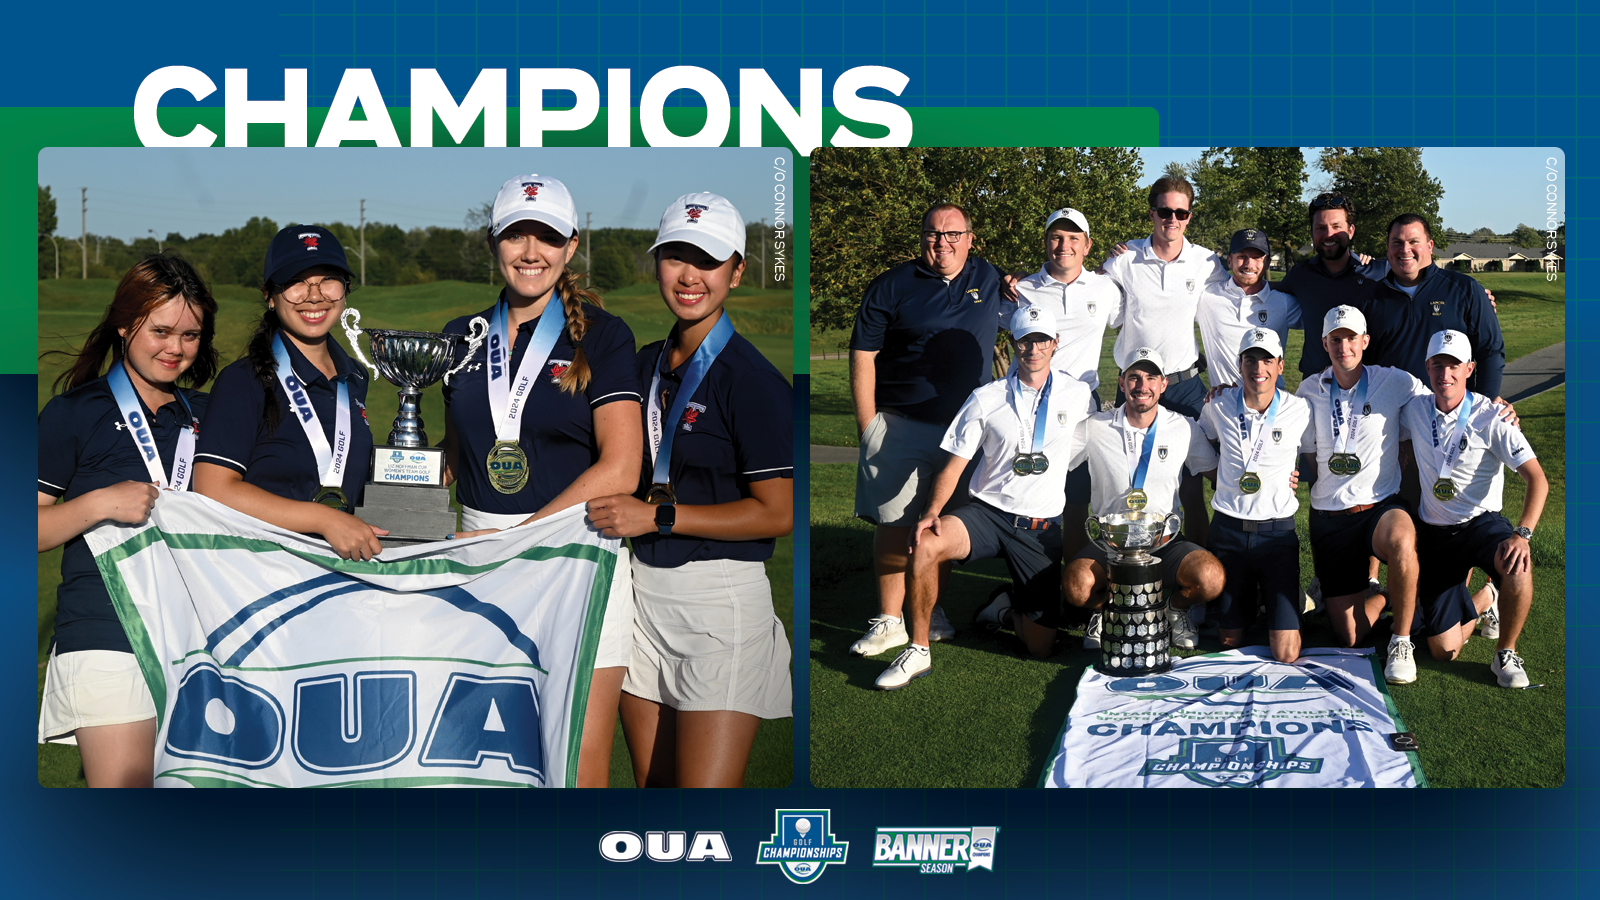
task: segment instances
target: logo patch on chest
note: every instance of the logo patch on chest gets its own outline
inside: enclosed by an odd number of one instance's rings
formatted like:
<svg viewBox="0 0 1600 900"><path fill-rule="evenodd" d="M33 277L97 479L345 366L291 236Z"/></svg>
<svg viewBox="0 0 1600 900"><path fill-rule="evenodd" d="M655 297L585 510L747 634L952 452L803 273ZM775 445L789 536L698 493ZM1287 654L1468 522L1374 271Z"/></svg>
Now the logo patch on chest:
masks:
<svg viewBox="0 0 1600 900"><path fill-rule="evenodd" d="M686 407L683 419L682 431L687 432L691 432L700 415L706 412L707 406L689 401Z"/></svg>
<svg viewBox="0 0 1600 900"><path fill-rule="evenodd" d="M548 365L547 373L550 383L555 384L559 382L571 365L571 360L549 360Z"/></svg>

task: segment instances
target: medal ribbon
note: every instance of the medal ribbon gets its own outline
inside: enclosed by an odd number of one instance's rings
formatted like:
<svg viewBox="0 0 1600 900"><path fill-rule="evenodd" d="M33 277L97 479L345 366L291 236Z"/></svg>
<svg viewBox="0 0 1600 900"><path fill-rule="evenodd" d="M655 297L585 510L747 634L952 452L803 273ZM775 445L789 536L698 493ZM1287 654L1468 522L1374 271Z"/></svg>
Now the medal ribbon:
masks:
<svg viewBox="0 0 1600 900"><path fill-rule="evenodd" d="M1124 412L1118 409L1115 424L1123 430L1125 448L1131 472L1131 489L1142 489L1148 471L1155 440L1160 413L1159 409L1146 434L1135 466L1134 461L1137 446L1134 430L1127 422Z"/></svg>
<svg viewBox="0 0 1600 900"><path fill-rule="evenodd" d="M281 335L274 336L273 345L277 379L291 402L290 412L300 424L312 449L319 473L319 482L322 487L341 488L352 442L351 409L347 376L337 377L336 414L333 444L329 442L305 388L294 371L288 351Z"/></svg>
<svg viewBox="0 0 1600 900"><path fill-rule="evenodd" d="M1031 453L1040 454L1044 445L1046 428L1048 417L1048 403L1053 381L1053 372L1047 374L1046 384L1037 392L1035 409L1032 417L1034 421ZM1026 423L1028 418L1021 408L1023 393L1020 379L1016 374L1009 379L1012 405L1018 417L1020 426L1024 435L1019 442L1019 452L1027 452Z"/></svg>
<svg viewBox="0 0 1600 900"><path fill-rule="evenodd" d="M694 393L719 354L735 334L735 328L725 309L719 320L694 353L686 369L683 380L674 397L669 416L663 416L662 399L660 395L661 367L671 345L671 337L664 343L657 361L650 388L648 427L654 463L652 481L657 484L668 484L671 450L677 424ZM674 426L669 429L663 429L663 421L671 421Z"/></svg>
<svg viewBox="0 0 1600 900"><path fill-rule="evenodd" d="M107 379L124 421L140 453L152 482L162 488L180 491L186 490L192 471L197 425L188 403L179 390L173 391L190 416L191 424L185 427L179 439L174 459L174 476L169 484L154 438L150 423L145 420L140 400L122 361L117 361L111 366Z"/></svg>
<svg viewBox="0 0 1600 900"><path fill-rule="evenodd" d="M1243 472L1250 473L1260 471L1257 467L1264 448L1265 440L1273 425L1280 405L1281 391L1275 391L1262 425L1255 439L1253 447L1246 460ZM1239 419L1242 434L1248 441L1251 424L1241 388L1240 394L1241 408Z"/></svg>
<svg viewBox="0 0 1600 900"><path fill-rule="evenodd" d="M540 317L516 373L514 386L509 372L512 353L512 335L509 329L509 305L502 295L492 314L488 335L488 398L497 441L517 442L520 437L520 415L525 409L534 383L549 357L565 324L565 313L559 296L553 293Z"/></svg>
<svg viewBox="0 0 1600 900"><path fill-rule="evenodd" d="M1450 479L1463 453L1470 427L1469 421L1472 410L1472 395L1470 391L1465 394L1457 410L1457 417L1450 431L1441 438L1439 431L1437 409L1430 423L1432 430L1432 442L1439 465L1439 478ZM1459 434L1461 439L1457 440Z"/></svg>
<svg viewBox="0 0 1600 900"><path fill-rule="evenodd" d="M1334 443L1334 455L1343 454L1347 445L1355 448L1357 432L1362 415L1360 411L1365 408L1368 391L1368 378L1364 366L1353 398L1349 401L1348 430L1342 434L1340 426L1346 417L1341 415L1339 396L1341 390L1336 379L1330 402Z"/></svg>

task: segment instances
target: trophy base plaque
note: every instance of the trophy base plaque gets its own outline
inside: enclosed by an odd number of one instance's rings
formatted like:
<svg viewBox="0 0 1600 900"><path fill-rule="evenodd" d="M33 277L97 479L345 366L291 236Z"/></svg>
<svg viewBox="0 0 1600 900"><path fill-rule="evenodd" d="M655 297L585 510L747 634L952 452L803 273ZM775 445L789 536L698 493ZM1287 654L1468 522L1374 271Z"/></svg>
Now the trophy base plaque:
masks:
<svg viewBox="0 0 1600 900"><path fill-rule="evenodd" d="M389 531L389 535L379 538L385 546L403 546L444 540L446 536L458 530L458 513L449 503L449 490L441 486L419 486L412 484L383 484L369 481L364 490L364 504L355 510L356 515L369 524Z"/></svg>
<svg viewBox="0 0 1600 900"><path fill-rule="evenodd" d="M1151 559L1152 564L1143 565L1112 561L1109 566L1110 595L1102 611L1102 657L1095 667L1101 673L1114 676L1140 676L1162 673L1172 668L1169 626L1167 620L1168 602L1162 590L1160 560Z"/></svg>

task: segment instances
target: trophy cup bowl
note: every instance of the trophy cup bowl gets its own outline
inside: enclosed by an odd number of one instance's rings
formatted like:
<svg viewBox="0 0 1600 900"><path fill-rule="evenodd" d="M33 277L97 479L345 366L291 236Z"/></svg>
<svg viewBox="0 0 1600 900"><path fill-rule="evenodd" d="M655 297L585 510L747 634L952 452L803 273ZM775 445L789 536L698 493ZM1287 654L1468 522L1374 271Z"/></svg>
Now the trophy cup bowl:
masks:
<svg viewBox="0 0 1600 900"><path fill-rule="evenodd" d="M391 446L412 448L429 446L420 416L420 395L423 390L442 379L457 362L457 350L468 341L465 335L378 329L364 329L370 340L370 349L378 372L399 389L400 400L399 409L387 442Z"/></svg>
<svg viewBox="0 0 1600 900"><path fill-rule="evenodd" d="M1180 516L1132 509L1099 517L1090 516L1084 524L1092 542L1106 553L1110 595L1102 609L1101 661L1096 666L1097 671L1114 676L1141 676L1165 672L1172 667L1166 597L1163 592L1160 561L1152 554L1176 538L1181 527Z"/></svg>

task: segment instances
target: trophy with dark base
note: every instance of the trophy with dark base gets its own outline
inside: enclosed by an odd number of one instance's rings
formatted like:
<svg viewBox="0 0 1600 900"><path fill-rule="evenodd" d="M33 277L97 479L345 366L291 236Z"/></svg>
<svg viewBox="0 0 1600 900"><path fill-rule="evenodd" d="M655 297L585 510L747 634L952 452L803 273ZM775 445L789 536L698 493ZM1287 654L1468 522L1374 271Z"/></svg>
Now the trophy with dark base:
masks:
<svg viewBox="0 0 1600 900"><path fill-rule="evenodd" d="M472 335L366 329L375 366L364 357L358 344L360 312L349 308L342 323L352 348L364 364L399 388L399 409L386 443L374 447L370 480L365 484L363 504L353 511L364 522L390 532L380 540L387 546L402 546L442 540L457 531L458 513L449 503L449 491L443 482L444 449L429 446L420 412L420 393L442 378L445 382L471 359L487 330L487 324L474 319Z"/></svg>
<svg viewBox="0 0 1600 900"><path fill-rule="evenodd" d="M1168 602L1163 591L1160 561L1153 552L1176 538L1182 521L1177 514L1148 513L1131 507L1126 511L1086 519L1085 527L1093 543L1106 553L1110 585L1108 601L1102 608L1101 661L1094 667L1101 673L1114 676L1140 676L1165 672L1172 667L1169 626L1167 620Z"/></svg>

